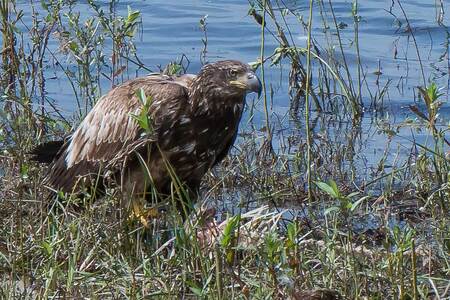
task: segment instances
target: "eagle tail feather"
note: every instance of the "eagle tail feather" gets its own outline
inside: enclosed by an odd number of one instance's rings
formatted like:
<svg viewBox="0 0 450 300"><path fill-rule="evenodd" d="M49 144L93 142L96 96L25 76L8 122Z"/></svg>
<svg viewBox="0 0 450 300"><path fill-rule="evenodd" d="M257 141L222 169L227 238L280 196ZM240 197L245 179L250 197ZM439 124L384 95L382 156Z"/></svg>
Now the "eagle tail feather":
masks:
<svg viewBox="0 0 450 300"><path fill-rule="evenodd" d="M55 141L51 141L41 144L38 145L28 153L31 155L31 160L36 161L42 163L46 163L48 164L54 161L64 144L64 140L59 140Z"/></svg>

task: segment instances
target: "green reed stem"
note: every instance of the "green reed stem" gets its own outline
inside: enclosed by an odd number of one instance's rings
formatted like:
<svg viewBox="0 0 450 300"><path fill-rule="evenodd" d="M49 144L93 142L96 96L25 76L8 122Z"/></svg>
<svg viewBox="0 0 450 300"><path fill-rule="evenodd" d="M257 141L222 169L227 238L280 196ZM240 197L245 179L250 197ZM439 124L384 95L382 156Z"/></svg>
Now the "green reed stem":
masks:
<svg viewBox="0 0 450 300"><path fill-rule="evenodd" d="M416 252L415 241L413 238L411 242L412 250L411 258L412 262L412 274L413 278L412 279L413 295L413 299L416 300L418 299L417 279L417 265Z"/></svg>
<svg viewBox="0 0 450 300"><path fill-rule="evenodd" d="M361 69L362 67L360 50L359 43L359 20L358 13L359 5L358 0L353 1L352 13L354 20L354 32L355 44L357 59L357 65L358 87L358 94L356 98L359 99L360 104L362 105L362 78Z"/></svg>
<svg viewBox="0 0 450 300"><path fill-rule="evenodd" d="M307 40L307 56L306 75L305 110L305 126L307 142L307 171L308 193L308 199L311 200L312 198L312 187L311 164L311 140L310 123L309 125L310 119L310 114L309 93L311 78L311 40L312 22L313 0L310 0L308 27Z"/></svg>
<svg viewBox="0 0 450 300"><path fill-rule="evenodd" d="M261 44L260 51L261 73L261 79L263 94L263 98L265 118L267 133L268 140L271 141L272 137L269 119L269 112L267 98L264 67L264 60L265 38L265 22L267 6L267 1L265 0L263 2L263 9L261 27Z"/></svg>
<svg viewBox="0 0 450 300"><path fill-rule="evenodd" d="M345 53L343 47L343 45L339 27L335 13L335 11L331 0L327 1L329 2L330 9L336 30L336 34L338 41L340 51L342 56L343 66L346 72L348 84L350 90L351 96L351 98L349 98L351 106L352 106L352 112L354 117L359 117L361 114L361 108L357 102L356 104L356 102L353 85L353 81L350 72Z"/></svg>
<svg viewBox="0 0 450 300"><path fill-rule="evenodd" d="M416 52L420 67L423 83L424 86L426 86L426 82L423 64L422 61L420 54L419 48L414 34L413 29L408 18L406 13L402 5L400 0L397 0L400 10L401 10L409 29L409 31L412 37Z"/></svg>

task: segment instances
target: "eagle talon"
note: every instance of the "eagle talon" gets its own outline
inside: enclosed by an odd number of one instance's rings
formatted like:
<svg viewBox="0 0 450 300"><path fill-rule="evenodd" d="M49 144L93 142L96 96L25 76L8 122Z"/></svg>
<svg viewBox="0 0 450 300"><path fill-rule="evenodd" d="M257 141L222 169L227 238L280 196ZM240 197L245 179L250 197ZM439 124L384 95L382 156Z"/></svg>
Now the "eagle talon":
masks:
<svg viewBox="0 0 450 300"><path fill-rule="evenodd" d="M149 220L153 219L157 219L161 216L160 215L156 207L145 208L145 205L144 205L139 201L134 200L132 204L132 210L129 217L132 221L133 220L137 219L144 227L148 229L149 227Z"/></svg>

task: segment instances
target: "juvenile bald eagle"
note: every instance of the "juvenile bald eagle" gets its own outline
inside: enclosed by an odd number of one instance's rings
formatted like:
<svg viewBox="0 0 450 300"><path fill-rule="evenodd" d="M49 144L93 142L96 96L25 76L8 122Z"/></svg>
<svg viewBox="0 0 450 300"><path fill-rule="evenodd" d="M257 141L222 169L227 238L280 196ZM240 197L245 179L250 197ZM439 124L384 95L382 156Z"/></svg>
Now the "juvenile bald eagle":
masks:
<svg viewBox="0 0 450 300"><path fill-rule="evenodd" d="M33 152L36 160L52 164L45 183L56 190L75 194L80 188L93 183L93 179L108 173L120 178L122 188L128 193L142 193L151 186L160 195L169 195L174 176L193 193L197 193L201 180L205 173L225 157L236 139L239 124L243 111L246 94L250 92L261 93L261 83L249 66L239 61L227 60L205 65L197 76L188 74L180 76L152 75L131 80L113 89L100 99L74 132L64 141L55 141L40 145ZM136 93L142 89L152 100L148 110L152 128L151 132L145 132L132 116L140 113L143 107ZM148 170L149 176L145 176L144 169Z"/></svg>

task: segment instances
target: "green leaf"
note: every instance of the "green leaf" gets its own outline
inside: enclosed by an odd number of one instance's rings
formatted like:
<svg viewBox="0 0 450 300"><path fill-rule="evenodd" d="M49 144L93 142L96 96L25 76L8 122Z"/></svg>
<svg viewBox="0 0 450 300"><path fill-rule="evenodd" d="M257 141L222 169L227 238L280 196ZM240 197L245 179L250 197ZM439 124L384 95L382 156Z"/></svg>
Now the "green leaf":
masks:
<svg viewBox="0 0 450 300"><path fill-rule="evenodd" d="M145 92L143 88L140 88L137 92L136 90L136 95L140 101L143 106L146 106L146 101L147 103L146 99L147 100Z"/></svg>
<svg viewBox="0 0 450 300"><path fill-rule="evenodd" d="M329 184L333 189L333 190L338 197L340 197L340 192L338 187L335 181L333 180L329 180L328 184L329 182Z"/></svg>
<svg viewBox="0 0 450 300"><path fill-rule="evenodd" d="M201 297L203 295L202 290L203 289L198 288L190 287L190 289L196 296Z"/></svg>
<svg viewBox="0 0 450 300"><path fill-rule="evenodd" d="M140 127L146 131L146 132L150 130L150 129L147 117L146 116L142 116L142 111L140 115L131 114L131 117L137 122Z"/></svg>
<svg viewBox="0 0 450 300"><path fill-rule="evenodd" d="M22 164L20 167L20 173L22 178L24 179L28 178L29 166L25 164Z"/></svg>
<svg viewBox="0 0 450 300"><path fill-rule="evenodd" d="M223 236L221 242L222 247L226 248L230 246L233 238L234 238L234 232L235 232L240 221L240 214L229 219L223 231Z"/></svg>
<svg viewBox="0 0 450 300"><path fill-rule="evenodd" d="M292 222L287 225L287 235L288 239L291 243L295 243L295 240L298 234L297 228L297 224L294 222Z"/></svg>
<svg viewBox="0 0 450 300"><path fill-rule="evenodd" d="M48 242L44 241L42 241L41 244L41 246L47 255L51 255L52 253L52 247Z"/></svg>
<svg viewBox="0 0 450 300"><path fill-rule="evenodd" d="M41 0L40 3L41 3L41 7L45 10L48 11L48 9L49 11L48 6L44 0Z"/></svg>
<svg viewBox="0 0 450 300"><path fill-rule="evenodd" d="M152 102L152 96L146 97L145 92L142 88L135 92L137 98L138 98L142 105L142 109L138 115L134 114L130 114L130 115L146 133L150 133L152 132L151 119L149 113L150 106Z"/></svg>
<svg viewBox="0 0 450 300"><path fill-rule="evenodd" d="M194 282L189 280L185 283L189 286L189 288L197 297L201 297L203 296L203 292L202 288L198 287L198 285Z"/></svg>
<svg viewBox="0 0 450 300"><path fill-rule="evenodd" d="M330 207L325 210L324 213L326 215L330 214L331 212L340 211L340 208L336 206L332 206L334 207Z"/></svg>
<svg viewBox="0 0 450 300"><path fill-rule="evenodd" d="M352 203L345 198L343 201L343 205L344 203L343 207L346 209L351 209L352 205Z"/></svg>
<svg viewBox="0 0 450 300"><path fill-rule="evenodd" d="M277 263L277 261L279 250L281 245L280 244L281 240L276 232L270 231L265 235L264 240L265 250L267 254L267 258L273 263Z"/></svg>
<svg viewBox="0 0 450 300"><path fill-rule="evenodd" d="M345 197L350 198L351 198L361 193L357 191L355 192L353 192L349 194Z"/></svg>
<svg viewBox="0 0 450 300"><path fill-rule="evenodd" d="M329 195L333 198L338 199L340 196L340 194L336 184L332 179L331 181L330 179L329 184L322 182L314 182L319 188L320 189Z"/></svg>
<svg viewBox="0 0 450 300"><path fill-rule="evenodd" d="M137 24L139 23L138 20L140 16L140 11L132 11L130 7L128 5L128 15L123 24L124 35L129 37L131 38L134 36Z"/></svg>
<svg viewBox="0 0 450 300"><path fill-rule="evenodd" d="M371 196L365 196L361 198L355 202L351 205L350 210L351 211L353 212L354 210L358 208L358 207L362 202L370 197Z"/></svg>

